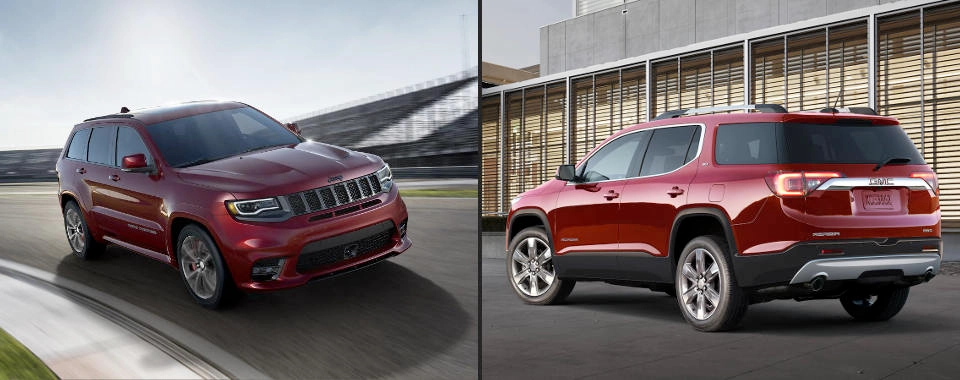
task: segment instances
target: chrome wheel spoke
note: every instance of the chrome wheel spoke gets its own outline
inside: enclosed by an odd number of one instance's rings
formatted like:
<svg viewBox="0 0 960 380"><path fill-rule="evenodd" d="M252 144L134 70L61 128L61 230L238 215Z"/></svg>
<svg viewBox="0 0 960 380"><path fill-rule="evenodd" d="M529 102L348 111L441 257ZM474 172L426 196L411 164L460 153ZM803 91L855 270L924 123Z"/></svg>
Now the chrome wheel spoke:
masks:
<svg viewBox="0 0 960 380"><path fill-rule="evenodd" d="M718 307L719 305L720 296L718 292L711 287L709 285L705 290L704 294L707 300L714 309Z"/></svg>
<svg viewBox="0 0 960 380"><path fill-rule="evenodd" d="M706 281L711 281L715 278L716 278L719 273L719 267L715 261L707 270L705 277Z"/></svg>
<svg viewBox="0 0 960 380"><path fill-rule="evenodd" d="M682 300L684 304L688 305L692 303L695 299L697 292L695 287L690 287L685 291L681 294Z"/></svg>
<svg viewBox="0 0 960 380"><path fill-rule="evenodd" d="M554 279L555 279L555 275L544 270L542 270L537 273L537 275L546 285L548 287L552 284Z"/></svg>
<svg viewBox="0 0 960 380"><path fill-rule="evenodd" d="M695 270L689 263L685 263L682 268L682 273L684 277L688 280L693 282L696 283L698 279L698 275Z"/></svg>
<svg viewBox="0 0 960 380"><path fill-rule="evenodd" d="M515 283L520 284L525 279L529 277L529 272L526 268L522 270L518 271L513 277Z"/></svg>
<svg viewBox="0 0 960 380"><path fill-rule="evenodd" d="M696 301L697 311L697 318L702 320L706 318L705 299L706 297L702 294L698 294L697 297Z"/></svg>
<svg viewBox="0 0 960 380"><path fill-rule="evenodd" d="M529 278L531 293L534 295L538 295L540 294L538 281L536 275L532 274L529 274Z"/></svg>
<svg viewBox="0 0 960 380"><path fill-rule="evenodd" d="M529 259L533 259L537 257L537 243L536 239L532 238L529 238L526 240L527 244L527 256Z"/></svg>
<svg viewBox="0 0 960 380"><path fill-rule="evenodd" d="M520 251L519 247L513 251L512 258L514 262L520 263L524 263L529 259Z"/></svg>
<svg viewBox="0 0 960 380"><path fill-rule="evenodd" d="M695 258L696 272L699 276L699 274L703 274L705 270L704 255L704 250L700 249L696 249L694 252L695 254Z"/></svg>

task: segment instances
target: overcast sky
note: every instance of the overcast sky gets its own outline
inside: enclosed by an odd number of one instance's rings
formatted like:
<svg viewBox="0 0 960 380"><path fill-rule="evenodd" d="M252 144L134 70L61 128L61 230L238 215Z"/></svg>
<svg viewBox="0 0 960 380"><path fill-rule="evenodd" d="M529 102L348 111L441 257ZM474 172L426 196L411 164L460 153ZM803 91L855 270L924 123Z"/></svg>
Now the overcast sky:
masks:
<svg viewBox="0 0 960 380"><path fill-rule="evenodd" d="M482 0L482 56L483 61L516 68L539 64L539 27L572 18L573 12L573 2L569 0Z"/></svg>
<svg viewBox="0 0 960 380"><path fill-rule="evenodd" d="M86 118L120 111L121 106L137 108L187 100L220 99L244 101L279 119L283 119L462 71L463 67L461 14L465 14L470 67L477 63L477 0L424 0L399 2L370 0L280 1L32 1L4 0L0 2L0 149L63 146L71 127Z"/></svg>

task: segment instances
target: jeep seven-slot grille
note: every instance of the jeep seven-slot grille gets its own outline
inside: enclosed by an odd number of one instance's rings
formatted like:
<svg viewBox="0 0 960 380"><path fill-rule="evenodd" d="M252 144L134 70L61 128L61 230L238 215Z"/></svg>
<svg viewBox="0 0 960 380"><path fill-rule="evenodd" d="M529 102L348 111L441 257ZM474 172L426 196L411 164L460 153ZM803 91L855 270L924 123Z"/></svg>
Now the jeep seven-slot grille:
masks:
<svg viewBox="0 0 960 380"><path fill-rule="evenodd" d="M311 243L304 247L297 261L296 270L301 273L305 273L326 265L380 251L388 247L392 242L392 238L395 230L394 225L391 221L385 221L369 227L356 231Z"/></svg>
<svg viewBox="0 0 960 380"><path fill-rule="evenodd" d="M287 195L286 199L295 215L301 215L329 209L343 205L371 198L381 192L380 182L375 173L361 177L341 182L336 184Z"/></svg>

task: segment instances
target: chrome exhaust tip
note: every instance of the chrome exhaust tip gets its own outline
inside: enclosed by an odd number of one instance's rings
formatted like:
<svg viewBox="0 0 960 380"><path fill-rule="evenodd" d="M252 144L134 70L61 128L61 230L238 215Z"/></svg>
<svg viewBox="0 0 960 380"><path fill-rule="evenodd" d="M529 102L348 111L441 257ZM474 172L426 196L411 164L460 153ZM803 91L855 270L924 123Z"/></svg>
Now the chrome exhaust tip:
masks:
<svg viewBox="0 0 960 380"><path fill-rule="evenodd" d="M822 290L825 284L826 280L826 275L818 275L811 280L808 284L808 288L816 292Z"/></svg>
<svg viewBox="0 0 960 380"><path fill-rule="evenodd" d="M923 277L923 281L925 282L929 282L935 275L932 269L927 269L924 274Z"/></svg>

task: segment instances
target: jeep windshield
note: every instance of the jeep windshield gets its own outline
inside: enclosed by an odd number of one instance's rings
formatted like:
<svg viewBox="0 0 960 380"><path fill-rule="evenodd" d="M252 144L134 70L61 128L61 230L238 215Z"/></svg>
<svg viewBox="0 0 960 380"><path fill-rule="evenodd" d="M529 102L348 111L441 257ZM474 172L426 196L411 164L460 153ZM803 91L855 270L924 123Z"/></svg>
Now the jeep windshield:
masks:
<svg viewBox="0 0 960 380"><path fill-rule="evenodd" d="M278 123L259 112L248 107L240 107L176 119L148 126L147 130L163 157L169 165L179 168L192 166L271 147L296 144L303 140Z"/></svg>
<svg viewBox="0 0 960 380"><path fill-rule="evenodd" d="M722 124L718 129L716 141L716 157L719 164L865 164L880 165L925 164L923 158L902 128L897 125L839 124L773 123Z"/></svg>

